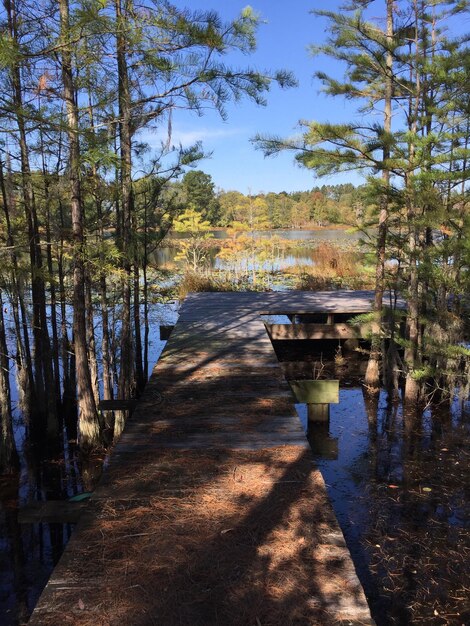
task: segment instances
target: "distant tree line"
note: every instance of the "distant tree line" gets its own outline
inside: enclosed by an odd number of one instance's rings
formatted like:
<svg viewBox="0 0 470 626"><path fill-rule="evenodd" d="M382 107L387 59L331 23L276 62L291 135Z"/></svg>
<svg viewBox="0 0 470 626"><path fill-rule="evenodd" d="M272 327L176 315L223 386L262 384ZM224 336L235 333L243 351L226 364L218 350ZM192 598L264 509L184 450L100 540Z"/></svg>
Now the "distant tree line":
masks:
<svg viewBox="0 0 470 626"><path fill-rule="evenodd" d="M179 194L180 200L185 207L195 210L214 227L228 227L234 222L240 222L256 229L273 228L303 228L341 224L346 225L361 225L367 222L374 210L373 201L366 195L366 185L355 187L352 183L316 186L308 191L248 194L233 190L227 191L217 189L210 175L200 170L192 170L185 174L181 182L171 184L174 192Z"/></svg>

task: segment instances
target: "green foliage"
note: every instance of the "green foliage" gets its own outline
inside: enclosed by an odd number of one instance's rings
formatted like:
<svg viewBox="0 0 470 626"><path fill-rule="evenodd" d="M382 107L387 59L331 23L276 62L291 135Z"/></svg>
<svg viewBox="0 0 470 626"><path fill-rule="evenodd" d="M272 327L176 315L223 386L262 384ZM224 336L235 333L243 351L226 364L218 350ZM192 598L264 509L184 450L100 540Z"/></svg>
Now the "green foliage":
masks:
<svg viewBox="0 0 470 626"><path fill-rule="evenodd" d="M220 205L218 199L215 194L214 187L211 176L199 170L190 170L184 176L182 180L182 186L186 196L186 203L188 207L197 211L207 220L213 225L217 225L220 220Z"/></svg>
<svg viewBox="0 0 470 626"><path fill-rule="evenodd" d="M189 234L188 239L181 239L177 240L177 244L180 249L179 253L176 255L175 260L184 260L187 265L195 272L207 263L209 256L208 240L212 238L213 234L209 232L211 226L208 221L204 220L199 212L193 209L187 209L173 222L173 227L176 232Z"/></svg>
<svg viewBox="0 0 470 626"><path fill-rule="evenodd" d="M344 185L324 185L320 187L313 187L311 191L258 194L254 196L248 196L236 191L224 191L220 193L218 198L220 206L220 219L217 225L226 226L235 221L247 224L251 228L258 230L265 228L311 228L327 226L331 224L346 224L355 225L362 224L364 216L370 213L372 206L369 200L365 197L364 188L357 188L350 184Z"/></svg>
<svg viewBox="0 0 470 626"><path fill-rule="evenodd" d="M358 114L352 122L333 123L316 120L303 122L303 135L289 139L258 136L253 141L268 156L287 150L293 151L297 162L321 176L350 171L362 172L369 178L363 201L367 202L367 211L356 217L363 227L379 226L377 240L369 235L377 253L377 289L382 293L385 278L407 298L409 307L407 339L398 339L405 348L405 360L410 376L420 381L431 375L432 370L448 372L458 334L446 328L448 302L452 296L454 310L459 311L457 295L468 290L468 253L463 242L468 240L468 165L470 161L470 137L468 84L470 80L470 56L467 44L468 35L454 39L444 30L447 18L465 14L469 4L451 0L395 3L386 0L384 18L367 19L369 2L354 2L340 12L316 11L316 15L328 21L327 42L312 48L312 52L343 63L343 79L322 72L315 73L325 93L355 102ZM431 310L436 311L434 328L439 330L441 348L436 352L430 325L421 323ZM384 255L395 262L384 271ZM446 385L453 384L448 375Z"/></svg>
<svg viewBox="0 0 470 626"><path fill-rule="evenodd" d="M19 48L17 43L8 33L4 32L0 32L0 69L9 68L13 67L17 63L20 58L20 53Z"/></svg>
<svg viewBox="0 0 470 626"><path fill-rule="evenodd" d="M207 232L211 226L209 222L203 219L201 215L196 210L189 208L184 211L173 223L173 227L176 232L187 233L194 235L199 235L203 233L205 237L209 237L214 236Z"/></svg>
<svg viewBox="0 0 470 626"><path fill-rule="evenodd" d="M411 370L411 374L412 378L416 381L425 382L432 378L435 374L435 369L428 365Z"/></svg>

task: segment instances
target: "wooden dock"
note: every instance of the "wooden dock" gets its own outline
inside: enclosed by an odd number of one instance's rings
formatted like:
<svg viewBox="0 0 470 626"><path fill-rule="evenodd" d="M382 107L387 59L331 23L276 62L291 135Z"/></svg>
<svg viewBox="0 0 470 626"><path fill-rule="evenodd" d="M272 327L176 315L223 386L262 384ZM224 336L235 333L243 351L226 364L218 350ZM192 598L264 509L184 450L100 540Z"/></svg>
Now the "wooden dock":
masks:
<svg viewBox="0 0 470 626"><path fill-rule="evenodd" d="M293 396L280 368L260 315L369 311L373 295L368 292L273 292L269 293L209 293L189 295L182 306L180 318L153 373L144 394L113 451L102 478L31 617L30 626L68 624L102 626L244 625L249 626L294 625L373 624L364 594L304 434L295 411Z"/></svg>

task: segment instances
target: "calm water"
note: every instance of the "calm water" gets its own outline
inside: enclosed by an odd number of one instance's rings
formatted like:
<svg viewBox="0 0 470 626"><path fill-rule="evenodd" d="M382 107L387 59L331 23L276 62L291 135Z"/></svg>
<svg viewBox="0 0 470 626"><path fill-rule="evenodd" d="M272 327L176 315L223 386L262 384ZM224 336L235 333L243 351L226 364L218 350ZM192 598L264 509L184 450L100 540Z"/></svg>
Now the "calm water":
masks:
<svg viewBox="0 0 470 626"><path fill-rule="evenodd" d="M382 392L376 405L367 400L361 388L343 388L340 392L340 404L331 405L330 427L314 426L309 434L313 448L326 451L316 458L374 616L379 626L418 624L429 625L449 624L460 626L470 623L469 596L470 532L469 498L470 492L470 403L454 402L451 407L440 407L411 418L404 419L401 404L390 402L386 393ZM297 405L300 418L306 425L306 405Z"/></svg>
<svg viewBox="0 0 470 626"><path fill-rule="evenodd" d="M299 245L294 248L277 249L270 260L257 261L249 257L240 259L236 265L239 270L247 269L249 272L252 268L277 271L296 265L313 265L312 251L314 243L327 242L349 246L357 243L361 237L360 233L351 233L342 229L302 230L274 230L254 231L255 240L268 240L276 237L290 242L298 241ZM175 260L178 251L174 245L158 247L153 259L158 267L168 269L181 268L185 263ZM216 245L208 249L208 267L219 270L232 269L235 264L227 262L218 256L219 249ZM215 240L222 241L229 238L225 230L214 230L210 232ZM185 233L177 233L168 237L168 242L177 239L190 237Z"/></svg>
<svg viewBox="0 0 470 626"><path fill-rule="evenodd" d="M26 621L74 529L72 524L32 523L20 523L18 512L30 502L52 500L65 500L79 493L93 490L102 470L103 458L90 459L86 464L79 458L75 444L69 442L64 431L63 453L53 459L45 459L28 438L23 417L16 405L16 398L13 367L11 381L14 411L15 437L21 464L19 474L0 477L0 626L15 626ZM157 361L166 342L160 340L159 325L173 325L177 318L177 304L153 304L150 308L151 334L149 348L149 361L151 365ZM95 316L97 347L100 343L99 317Z"/></svg>
<svg viewBox="0 0 470 626"><path fill-rule="evenodd" d="M280 229L252 231L256 239L269 239L277 237L291 241L330 241L334 242L339 241L357 241L361 238L361 233L350 233L344 229L326 229L309 230L297 229ZM227 231L223 229L216 229L208 231L216 239L223 240L229 238ZM169 238L182 238L189 237L187 233L172 233Z"/></svg>

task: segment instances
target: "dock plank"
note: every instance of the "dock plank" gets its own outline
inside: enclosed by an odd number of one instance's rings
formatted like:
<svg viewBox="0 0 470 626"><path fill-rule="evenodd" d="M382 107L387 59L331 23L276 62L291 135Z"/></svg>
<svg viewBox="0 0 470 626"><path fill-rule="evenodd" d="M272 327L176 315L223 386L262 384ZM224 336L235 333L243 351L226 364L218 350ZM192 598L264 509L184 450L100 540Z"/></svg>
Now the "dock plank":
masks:
<svg viewBox="0 0 470 626"><path fill-rule="evenodd" d="M162 355L120 439L112 451L107 468L31 617L30 626L50 626L63 623L144 626L157 624L203 626L209 625L302 624L327 626L340 623L373 624L365 597L299 420L291 394L260 314L369 311L373 298L371 292L290 292L286 293L214 293L188 295Z"/></svg>

